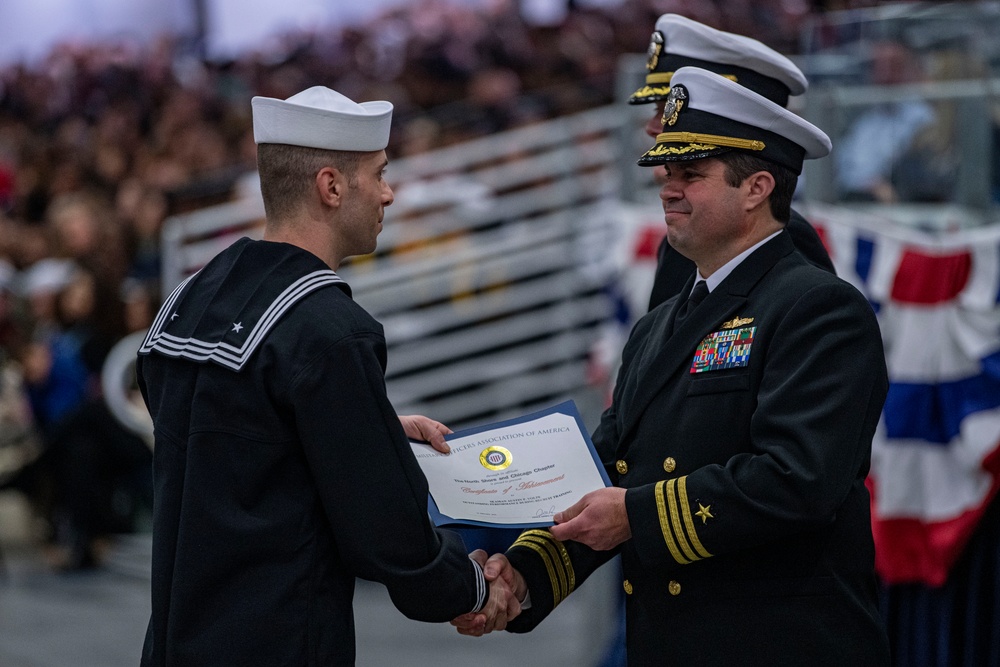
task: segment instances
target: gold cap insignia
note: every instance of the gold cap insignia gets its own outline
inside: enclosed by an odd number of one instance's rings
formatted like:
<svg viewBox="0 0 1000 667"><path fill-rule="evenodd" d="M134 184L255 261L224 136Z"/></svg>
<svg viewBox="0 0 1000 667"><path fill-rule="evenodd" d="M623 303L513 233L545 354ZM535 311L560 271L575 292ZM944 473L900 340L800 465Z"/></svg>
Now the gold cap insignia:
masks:
<svg viewBox="0 0 1000 667"><path fill-rule="evenodd" d="M721 329L727 329L736 328L753 322L755 318L751 317L744 318L738 317L721 324Z"/></svg>
<svg viewBox="0 0 1000 667"><path fill-rule="evenodd" d="M652 34L650 43L647 52L647 71L654 71L658 63L658 60L662 52L664 41L662 34L658 31Z"/></svg>
<svg viewBox="0 0 1000 667"><path fill-rule="evenodd" d="M689 98L686 90L683 85L672 86L666 99L662 121L665 126L672 126L677 122L679 113L684 105L684 101Z"/></svg>
<svg viewBox="0 0 1000 667"><path fill-rule="evenodd" d="M695 516L701 517L703 524L707 523L708 518L715 518L710 512L711 505L708 506L704 506L698 503L699 511L695 512Z"/></svg>

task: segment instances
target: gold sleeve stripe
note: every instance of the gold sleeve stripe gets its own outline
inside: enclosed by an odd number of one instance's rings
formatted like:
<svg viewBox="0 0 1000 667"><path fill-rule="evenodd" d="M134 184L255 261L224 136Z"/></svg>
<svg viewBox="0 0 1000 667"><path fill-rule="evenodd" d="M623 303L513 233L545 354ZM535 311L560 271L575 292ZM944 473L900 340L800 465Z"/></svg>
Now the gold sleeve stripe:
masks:
<svg viewBox="0 0 1000 667"><path fill-rule="evenodd" d="M545 550L548 557L553 565L553 572L556 577L554 582L557 586L561 598L565 598L569 594L568 585L568 581L563 564L556 548L548 541L532 536L524 539L521 544L534 544Z"/></svg>
<svg viewBox="0 0 1000 667"><path fill-rule="evenodd" d="M562 542L553 537L549 531L536 529L527 531L522 535L525 537L537 538L544 542L553 554L554 559L562 563L566 581L566 596L575 590L575 573L570 556Z"/></svg>
<svg viewBox="0 0 1000 667"><path fill-rule="evenodd" d="M567 582L567 589L566 596L575 589L575 572L568 552L562 542L553 537L548 531L538 531L543 538L550 542L551 546L555 548L562 562L566 576Z"/></svg>
<svg viewBox="0 0 1000 667"><path fill-rule="evenodd" d="M530 532L530 537L534 537L542 539L546 544L550 550L555 550L558 560L562 562L563 572L566 578L566 596L576 590L576 572L573 568L573 561L570 560L569 553L560 541L553 537L549 531L545 530L534 530Z"/></svg>
<svg viewBox="0 0 1000 667"><path fill-rule="evenodd" d="M524 537L529 536L537 537L548 541L557 542L557 540L547 530L535 529L530 529L523 532L520 537Z"/></svg>
<svg viewBox="0 0 1000 667"><path fill-rule="evenodd" d="M553 607L557 606L561 600L557 580L551 558L544 548L532 542L522 541L517 541L514 546L520 546L534 550L539 554L548 572L553 594Z"/></svg>
<svg viewBox="0 0 1000 667"><path fill-rule="evenodd" d="M514 545L529 548L539 554L548 572L553 591L554 605L557 605L575 589L575 574L570 557L562 543L556 539L546 530L527 530L519 536Z"/></svg>
<svg viewBox="0 0 1000 667"><path fill-rule="evenodd" d="M687 564L692 562L682 555L674 539L666 507L666 503L664 497L664 487L667 482L661 481L656 485L654 494L656 501L661 530L667 547L671 554L678 563ZM670 480L670 484L673 485L673 480Z"/></svg>
<svg viewBox="0 0 1000 667"><path fill-rule="evenodd" d="M688 498L686 486L686 475L678 480L678 490L686 532L694 548L702 558L707 558L713 556L704 547L697 535L696 528L691 511L691 507Z"/></svg>
<svg viewBox="0 0 1000 667"><path fill-rule="evenodd" d="M684 533L680 517L676 493L676 480L670 479L667 486L668 494L667 499L671 525L675 537L681 549L687 558L691 561L695 561L701 559L691 547Z"/></svg>

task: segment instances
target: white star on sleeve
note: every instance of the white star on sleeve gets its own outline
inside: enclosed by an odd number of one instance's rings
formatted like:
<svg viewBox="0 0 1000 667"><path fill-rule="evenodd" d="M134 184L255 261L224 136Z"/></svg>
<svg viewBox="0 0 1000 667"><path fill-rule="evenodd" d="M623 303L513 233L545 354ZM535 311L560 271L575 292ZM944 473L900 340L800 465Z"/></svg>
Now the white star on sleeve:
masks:
<svg viewBox="0 0 1000 667"><path fill-rule="evenodd" d="M233 323L233 327L232 331L239 333L243 327L242 323Z"/></svg>

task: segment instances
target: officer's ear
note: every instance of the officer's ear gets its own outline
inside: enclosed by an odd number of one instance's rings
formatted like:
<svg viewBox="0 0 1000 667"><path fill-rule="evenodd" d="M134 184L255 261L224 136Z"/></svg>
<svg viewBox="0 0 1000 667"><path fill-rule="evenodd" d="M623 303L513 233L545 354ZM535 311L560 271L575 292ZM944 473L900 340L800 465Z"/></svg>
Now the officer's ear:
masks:
<svg viewBox="0 0 1000 667"><path fill-rule="evenodd" d="M743 188L746 198L746 210L749 211L761 205L767 201L775 187L775 180L772 174L766 171L760 171L752 174L745 179L743 183Z"/></svg>

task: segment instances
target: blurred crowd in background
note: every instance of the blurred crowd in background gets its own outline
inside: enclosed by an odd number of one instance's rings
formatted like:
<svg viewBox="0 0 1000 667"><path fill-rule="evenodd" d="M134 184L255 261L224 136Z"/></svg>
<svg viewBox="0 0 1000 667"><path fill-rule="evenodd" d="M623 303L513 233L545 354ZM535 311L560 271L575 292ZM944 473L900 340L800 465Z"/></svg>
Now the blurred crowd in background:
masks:
<svg viewBox="0 0 1000 667"><path fill-rule="evenodd" d="M116 424L101 399L100 373L106 356L118 339L147 327L161 299L159 242L163 222L171 215L232 199L256 165L249 102L253 95L285 98L312 85L328 85L357 100L389 99L396 107L389 158L411 155L476 137L614 102L616 69L622 53L643 53L658 15L675 12L715 27L752 36L787 54L797 53L803 21L816 12L874 3L808 3L803 0L626 0L601 6L570 2L558 23L528 22L512 0L471 7L442 0L420 0L392 10L365 24L280 36L261 49L229 62L207 62L188 38L166 36L151 44L122 42L61 44L40 62L11 64L0 69L0 393L0 488L18 488L29 496L39 519L36 532L54 567L69 569L98 565L105 536L142 527L151 501L150 451L144 440Z"/></svg>

